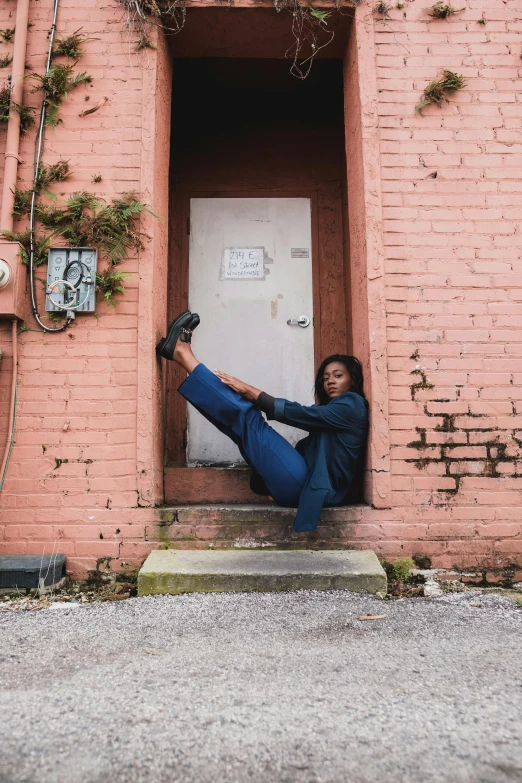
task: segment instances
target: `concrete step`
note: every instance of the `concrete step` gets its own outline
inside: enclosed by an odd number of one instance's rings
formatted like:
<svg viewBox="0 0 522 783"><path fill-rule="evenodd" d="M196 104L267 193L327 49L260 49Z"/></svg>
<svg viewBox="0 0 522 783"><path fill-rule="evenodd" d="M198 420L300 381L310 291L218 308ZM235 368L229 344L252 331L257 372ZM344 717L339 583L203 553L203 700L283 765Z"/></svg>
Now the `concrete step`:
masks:
<svg viewBox="0 0 522 783"><path fill-rule="evenodd" d="M247 505L208 504L204 505L186 505L168 506L158 509L159 524L147 526L147 539L158 541L166 547L196 549L210 546L244 548L263 547L290 548L298 549L322 547L327 548L352 548L360 546L365 548L361 541L358 529L371 510L365 505L327 508L323 510L317 529L308 533L294 534L293 523L297 509L284 508L274 505ZM368 524L363 525L362 530L367 532Z"/></svg>
<svg viewBox="0 0 522 783"><path fill-rule="evenodd" d="M198 592L233 592L256 591L261 592L303 590L340 590L379 592L386 593L387 585L386 575L374 552L370 550L203 550L156 550L149 555L138 574L138 595L175 594Z"/></svg>

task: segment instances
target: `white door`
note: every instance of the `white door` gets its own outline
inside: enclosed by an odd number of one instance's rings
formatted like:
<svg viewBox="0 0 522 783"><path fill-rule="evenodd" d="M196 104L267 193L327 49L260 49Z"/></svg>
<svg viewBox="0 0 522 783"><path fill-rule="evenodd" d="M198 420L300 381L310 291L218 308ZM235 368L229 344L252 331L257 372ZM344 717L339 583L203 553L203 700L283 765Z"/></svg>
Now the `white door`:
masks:
<svg viewBox="0 0 522 783"><path fill-rule="evenodd" d="M192 198L190 204L189 309L200 314L201 323L193 337L195 355L212 370L218 369L233 375L275 396L298 401L308 405L314 402L313 390L314 374L311 204L308 198ZM242 459L236 446L189 405L187 465L228 465L241 463ZM273 422L276 429L293 443L307 433ZM302 316L310 321L308 326L286 323Z"/></svg>

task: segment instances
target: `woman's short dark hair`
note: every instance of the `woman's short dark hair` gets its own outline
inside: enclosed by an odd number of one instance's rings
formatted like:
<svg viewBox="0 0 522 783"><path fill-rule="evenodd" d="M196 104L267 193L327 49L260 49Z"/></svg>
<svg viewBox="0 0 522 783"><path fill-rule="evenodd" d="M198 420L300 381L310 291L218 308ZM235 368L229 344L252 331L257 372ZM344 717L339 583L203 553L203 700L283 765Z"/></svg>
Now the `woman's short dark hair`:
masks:
<svg viewBox="0 0 522 783"><path fill-rule="evenodd" d="M325 369L330 363L337 362L343 364L347 370L352 380L352 386L351 391L360 395L365 399L363 388L363 377L362 366L359 360L353 356L335 354L329 356L323 360L317 372L315 382L315 394L319 404L322 405L329 403L329 398L324 388L324 380L323 378Z"/></svg>

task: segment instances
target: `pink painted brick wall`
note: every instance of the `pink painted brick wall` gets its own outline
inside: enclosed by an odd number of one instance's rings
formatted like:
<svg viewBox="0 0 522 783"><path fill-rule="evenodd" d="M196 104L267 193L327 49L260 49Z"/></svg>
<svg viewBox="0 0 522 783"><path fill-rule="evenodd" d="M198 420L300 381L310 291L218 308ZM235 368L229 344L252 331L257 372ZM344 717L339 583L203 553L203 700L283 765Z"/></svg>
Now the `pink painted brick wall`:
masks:
<svg viewBox="0 0 522 783"><path fill-rule="evenodd" d="M522 555L519 512L522 484L520 363L522 359L522 304L520 262L522 231L521 140L522 100L521 24L515 1L469 0L457 5L466 9L444 21L429 18L424 3L417 0L392 11L385 22L374 13L376 42L386 275L393 510L403 509L404 539L412 523L414 539L427 539L441 566L476 564L482 559L501 565ZM468 85L440 108L433 105L414 115L424 87L446 68L463 75ZM412 549L398 537L391 554ZM444 551L438 550L438 541L448 542Z"/></svg>
<svg viewBox="0 0 522 783"><path fill-rule="evenodd" d="M392 509L353 509L335 541L374 549L385 558L427 553L441 567L504 566L521 561L522 440L522 281L519 262L522 227L522 100L521 24L515 0L464 0L465 11L442 21L428 17L424 0L413 0L384 20L365 4L358 23L373 24L375 35L386 275L392 482ZM152 508L154 489L142 490L148 456L158 444L143 446L141 433L155 430L153 401L143 402L138 366L139 320L147 317L147 301L138 302L139 275L127 282L127 293L115 311L100 304L97 318L83 317L64 335L49 336L27 331L20 336L20 378L16 444L0 504L0 552L64 551L73 570L84 571L102 557L112 557L117 567L137 562L158 543L158 513ZM71 179L54 188L60 197L85 188L108 198L128 190L147 191L143 171L152 152L147 115L155 57L165 57L163 46L136 59L121 32L121 14L115 4L61 0L59 34L79 29L94 38L77 67L93 75L93 84L73 91L60 112L64 122L46 136L45 163L68 158L73 172ZM445 67L465 76L468 85L441 108L429 107L414 115L423 89ZM32 68L41 71L44 65L51 0L32 0L28 58ZM0 322L0 344L5 356L0 375L0 435L4 443L10 376L10 340L8 324ZM34 130L22 142L21 186L30 183ZM140 257L127 260L124 270L141 274L153 260L150 246ZM16 0L7 0L0 9L0 27L11 26ZM107 95L109 101L101 110L83 119L78 112ZM169 68L158 71L162 95L168 96ZM153 206L165 216L166 206L151 195ZM208 545L205 531L192 545ZM91 176L101 173L104 181L94 186ZM147 371L154 382L153 358Z"/></svg>
<svg viewBox="0 0 522 783"><path fill-rule="evenodd" d="M0 552L49 552L56 549L68 555L70 568L83 570L101 556L119 557L125 540L144 541L144 525L138 521L151 513L146 509L137 509L139 500L137 465L137 379L138 259L130 257L123 268L135 275L126 281L127 292L115 309L99 303L96 317L80 317L65 334L45 335L30 330L19 336L19 389L16 441L1 499ZM130 190L141 193L142 137L142 88L145 71L151 64L130 54L121 31L121 12L115 3L61 1L58 22L58 36L80 29L90 39L76 70L90 73L93 83L72 91L60 109L61 125L46 132L44 162L48 164L64 158L69 161L73 176L53 188L60 199L82 189L108 199ZM52 5L50 0L31 1L27 59L32 70L43 72L47 51ZM5 442L10 376L10 324L0 321L0 344L6 357L0 375L1 444ZM22 139L21 156L27 163L19 168L19 187L27 187L31 183L34 128ZM16 0L6 0L0 10L0 27L13 26ZM97 112L82 119L78 114L106 96L109 102ZM39 106L41 95L29 93L33 84L28 80L25 92L26 103ZM35 328L28 306L26 325ZM92 176L102 174L102 182L94 185ZM0 144L5 143L5 131L1 131ZM13 46L2 45L2 53Z"/></svg>

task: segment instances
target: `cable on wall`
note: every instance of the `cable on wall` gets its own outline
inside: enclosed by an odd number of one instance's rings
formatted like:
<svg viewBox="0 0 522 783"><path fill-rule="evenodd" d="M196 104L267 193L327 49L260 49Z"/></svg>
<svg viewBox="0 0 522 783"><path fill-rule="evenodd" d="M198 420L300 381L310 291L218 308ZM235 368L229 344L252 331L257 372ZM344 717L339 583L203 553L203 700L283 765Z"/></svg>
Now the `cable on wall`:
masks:
<svg viewBox="0 0 522 783"><path fill-rule="evenodd" d="M29 274L29 286L31 305L34 318L45 332L59 332L64 331L75 317L73 310L68 310L66 322L62 326L53 328L46 326L41 320L39 315L35 289L35 266L34 262L35 242L36 202L37 193L36 186L43 152L45 123L47 106L47 94L44 89L42 104L35 141L33 187L31 199L30 218L30 246L28 270ZM49 47L46 68L46 74L51 66L59 4L59 0L54 0L53 19L50 34Z"/></svg>

